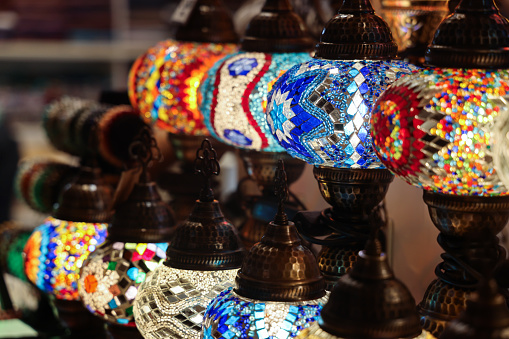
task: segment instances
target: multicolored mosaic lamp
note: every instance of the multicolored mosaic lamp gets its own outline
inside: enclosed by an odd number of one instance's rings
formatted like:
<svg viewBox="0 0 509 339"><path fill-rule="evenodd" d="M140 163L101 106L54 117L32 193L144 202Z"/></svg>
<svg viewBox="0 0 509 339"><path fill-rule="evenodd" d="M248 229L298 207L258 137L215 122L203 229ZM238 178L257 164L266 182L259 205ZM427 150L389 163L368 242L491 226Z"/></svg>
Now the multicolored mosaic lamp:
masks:
<svg viewBox="0 0 509 339"><path fill-rule="evenodd" d="M98 168L82 167L74 180L64 186L52 215L41 226L37 227L28 240L24 250L25 259L24 268L27 278L42 291L50 295L53 299L61 320L71 331L71 335L83 335L87 334L100 338L105 336L102 322L89 314L83 307L79 301L78 284L80 269L88 255L106 240L108 222L111 216L111 189L100 181Z"/></svg>
<svg viewBox="0 0 509 339"><path fill-rule="evenodd" d="M374 237L379 230L375 229L364 250L359 253L358 259L351 271L340 279L331 292L329 301L325 305L317 322L301 333L296 339L333 339L352 338L375 339L399 339L403 338L428 339L434 339L431 335L422 330L419 323L419 317L415 305L415 301L407 287L395 277L388 263L387 257L381 250L380 242Z"/></svg>
<svg viewBox="0 0 509 339"><path fill-rule="evenodd" d="M271 132L279 143L291 155L314 165L314 175L318 182L322 195L333 207L321 212L300 212L295 219L299 232L310 241L324 245L318 259L321 270L330 288L338 278L349 270L355 261L358 251L362 249L370 233L370 215L374 207L381 203L393 177L378 159L374 151L370 134L370 112L374 102L387 86L402 75L408 74L417 68L404 62L390 59L395 57L397 48L387 24L377 16L368 0L344 0L337 15L329 21L323 31L320 42L316 48L315 59L295 66L279 78L269 95L267 119ZM324 241L315 237L329 235Z"/></svg>
<svg viewBox="0 0 509 339"><path fill-rule="evenodd" d="M150 129L144 128L129 148L133 158L142 168L141 178L135 185L125 201L118 203L105 242L90 254L82 266L78 283L78 291L82 301L89 311L105 320L110 334L114 338L142 338L136 328L133 315L133 304L139 288L148 273L152 271L166 259L166 251L174 223L174 218L172 212L159 196L155 183L150 180L146 169L153 160L159 160L160 154L154 155L153 147L157 150L156 140L152 137Z"/></svg>
<svg viewBox="0 0 509 339"><path fill-rule="evenodd" d="M494 167L493 148L500 141L495 138L497 121L507 114L507 93L509 86L509 40L509 21L501 16L491 0L463 0L452 14L441 23L426 54L426 63L442 68L428 68L398 80L379 98L372 113L373 135L376 151L381 160L389 169L408 183L424 189L424 200L428 207L432 221L441 233L438 239L440 246L446 251L435 271L437 279L430 284L419 306L423 328L438 337L448 323L465 308L466 296L478 285L478 279L471 272L487 268L492 269L505 255L495 235L502 230L509 220L509 191L501 181Z"/></svg>
<svg viewBox="0 0 509 339"><path fill-rule="evenodd" d="M177 27L175 39L163 41L151 48L134 63L131 69L128 82L128 92L132 104L145 120L168 132L170 140L179 163L178 169L165 175L166 179L158 183L175 197L172 203L178 220L184 220L190 213L195 200L194 192L198 191L200 187L193 174L193 162L196 149L200 147L203 136L211 135L205 125L201 110L198 106L200 95L198 88L206 76L206 72L221 58L238 50L238 40L230 13L221 0L199 0L190 2L181 2L191 6L189 11L179 7L177 22L184 22Z"/></svg>
<svg viewBox="0 0 509 339"><path fill-rule="evenodd" d="M202 99L200 107L211 135L227 144L243 150L242 155L247 171L259 186L262 197L249 197L253 202L246 212L248 219L241 227L241 236L246 246L250 247L259 240L276 207L276 202L273 197L274 170L278 159L284 150L273 137L266 122L265 112L267 104L267 96L277 78L292 66L310 59L310 52L314 43L306 29L302 20L293 10L288 0L266 0L261 12L251 20L241 44L241 52L232 54L217 62L207 73L207 77L200 88ZM304 164L287 157L289 176L295 181L304 170ZM269 213L256 213L271 206Z"/></svg>
<svg viewBox="0 0 509 339"><path fill-rule="evenodd" d="M177 227L167 250L167 260L146 277L139 289L134 304L134 317L138 328L145 339L154 339L163 337L199 339L204 312L208 303L223 290L233 285L236 273L240 267L244 253L241 243L234 225L224 218L218 202L214 197L211 187L211 176L219 174L220 169L216 153L208 140L204 140L197 154L195 165L196 172L203 175L206 183L202 189L193 211L186 221Z"/></svg>
<svg viewBox="0 0 509 339"><path fill-rule="evenodd" d="M322 307L328 297L325 291L325 285L312 252L301 244L301 240L294 225L288 218L284 211L284 202L288 196L288 187L283 163L281 159L275 177L277 181L276 187L279 203L275 220L268 225L261 241L252 247L244 260L236 278L236 287L225 290L212 300L207 308L203 325L203 339L260 338L270 339L294 337L313 323L319 315Z"/></svg>

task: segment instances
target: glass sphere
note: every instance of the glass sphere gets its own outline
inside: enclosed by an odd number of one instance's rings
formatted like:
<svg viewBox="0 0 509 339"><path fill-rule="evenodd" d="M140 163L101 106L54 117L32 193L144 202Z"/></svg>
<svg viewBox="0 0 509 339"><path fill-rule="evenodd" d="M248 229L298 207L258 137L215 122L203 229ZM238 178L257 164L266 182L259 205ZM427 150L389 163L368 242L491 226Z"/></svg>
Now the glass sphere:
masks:
<svg viewBox="0 0 509 339"><path fill-rule="evenodd" d="M322 329L319 325L320 319L314 323L308 328L302 331L296 338L299 339L345 339L329 333ZM435 339L435 337L429 333L424 331L418 336L412 339ZM407 338L400 338L403 339L409 339Z"/></svg>
<svg viewBox="0 0 509 339"><path fill-rule="evenodd" d="M279 143L291 155L314 165L342 168L363 169L385 168L374 152L370 132L370 115L373 104L387 86L400 77L417 69L416 67L401 61L336 61L316 59L293 67L278 79L269 96L269 103L267 109L267 120L271 132Z"/></svg>
<svg viewBox="0 0 509 339"><path fill-rule="evenodd" d="M94 252L89 255L82 268L78 282L78 291L82 301L89 311L113 324L135 326L133 314L133 304L139 287L145 280L147 274L155 269L160 263L166 259L166 250L169 243L129 243L107 241Z"/></svg>
<svg viewBox="0 0 509 339"><path fill-rule="evenodd" d="M207 308L203 325L203 339L255 338L266 339L295 337L302 330L310 326L318 317L328 298L328 294L321 298L312 300L289 302L261 301L242 297L229 288L213 299Z"/></svg>
<svg viewBox="0 0 509 339"><path fill-rule="evenodd" d="M197 98L197 91L201 81L207 70L219 59L237 50L237 46L233 44L223 44L184 42L168 40L159 43L137 59L131 69L128 82L128 91L131 103L140 113L147 122L154 123L159 127L171 133L202 136L209 134L203 122L203 117L198 109Z"/></svg>
<svg viewBox="0 0 509 339"><path fill-rule="evenodd" d="M493 136L494 125L499 117L507 113L507 92L509 88L509 70L463 69L449 69L429 68L398 80L378 99L372 114L372 132L376 153L387 168L410 184L421 187L426 190L445 194L491 196L507 194L507 189L503 184L494 168L493 159L493 146L497 141Z"/></svg>
<svg viewBox="0 0 509 339"><path fill-rule="evenodd" d="M104 242L107 234L107 223L90 223L65 221L49 217L44 223L36 228L30 237L24 249L25 260L24 265L24 270L29 280L44 292L54 296L58 299L69 300L79 300L78 289L79 272L87 256Z"/></svg>
<svg viewBox="0 0 509 339"><path fill-rule="evenodd" d="M265 112L268 94L278 77L295 64L307 61L311 58L309 53L281 53L241 52L229 56L217 62L208 72L207 76L200 89L202 97L200 108L204 116L206 126L214 137L230 145L244 149L271 152L280 152L285 151L273 137L266 122Z"/></svg>
<svg viewBox="0 0 509 339"><path fill-rule="evenodd" d="M238 269L209 271L184 270L169 267L163 264L150 273L140 287L134 303L134 315L137 327L145 339L170 338L199 339L200 337L203 318L206 308L210 301L226 288L233 286Z"/></svg>

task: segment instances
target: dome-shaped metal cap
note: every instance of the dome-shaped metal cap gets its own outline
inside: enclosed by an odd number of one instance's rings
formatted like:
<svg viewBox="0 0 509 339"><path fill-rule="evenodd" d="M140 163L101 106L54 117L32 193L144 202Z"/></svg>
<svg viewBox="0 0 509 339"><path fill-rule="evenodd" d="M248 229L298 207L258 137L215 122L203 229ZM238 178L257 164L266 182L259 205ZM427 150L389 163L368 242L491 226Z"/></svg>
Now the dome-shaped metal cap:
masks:
<svg viewBox="0 0 509 339"><path fill-rule="evenodd" d="M169 242L172 232L173 234L175 221L173 213L170 209L167 204L163 202L158 192L154 182L142 182L135 185L128 198L116 208L108 234L109 239L118 241L129 242Z"/></svg>
<svg viewBox="0 0 509 339"><path fill-rule="evenodd" d="M444 19L438 28L431 44L427 50L425 58L426 64L438 67L463 68L509 68L509 20L501 15L492 0L461 0L454 13Z"/></svg>
<svg viewBox="0 0 509 339"><path fill-rule="evenodd" d="M248 253L236 278L236 293L245 297L258 300L277 301L297 301L321 298L325 295L325 282L322 277L315 257L311 251L302 245L296 228L293 222L288 221L283 205L288 196L288 187L286 174L282 160L279 160L278 168L275 175L276 190L279 200L278 212L273 222L269 223L265 233L260 242L254 245Z"/></svg>
<svg viewBox="0 0 509 339"><path fill-rule="evenodd" d="M238 37L234 30L234 26L231 14L221 0L198 0L193 9L186 23L178 27L176 33L176 39L182 41L187 41L207 43L234 43L238 42Z"/></svg>
<svg viewBox="0 0 509 339"><path fill-rule="evenodd" d="M240 267L245 252L235 226L224 217L217 200L210 202L205 202L197 200L194 209L188 219L182 224L177 227L167 250L167 260L165 264L170 267L182 269L203 270L232 269Z"/></svg>
<svg viewBox="0 0 509 339"><path fill-rule="evenodd" d="M398 49L388 25L382 18L376 15L372 6L369 0L344 0L338 12L326 25L321 35L320 40L315 49L315 58L334 60L347 60L360 59L377 60L390 59L395 57Z"/></svg>
<svg viewBox="0 0 509 339"><path fill-rule="evenodd" d="M246 30L245 36L242 40L241 45L242 50L252 52L279 53L302 52L311 51L315 42L312 39L303 21L293 10L288 0L266 0L261 12L251 20Z"/></svg>
<svg viewBox="0 0 509 339"><path fill-rule="evenodd" d="M490 280L484 282L482 287L476 292L472 293L467 301L467 306L464 312L456 319L449 324L440 337L440 339L509 339L509 310L506 303L506 298L497 292L498 287L494 280Z"/></svg>
<svg viewBox="0 0 509 339"><path fill-rule="evenodd" d="M371 241L366 250L360 252L357 262L351 271L340 279L331 293L330 299L323 309L321 315L320 327L329 333L342 338L368 338L389 339L415 337L419 335L422 330L419 324L419 319L415 305L415 301L409 291L404 284L395 278L387 262L386 255L381 253L379 241Z"/></svg>
<svg viewBox="0 0 509 339"><path fill-rule="evenodd" d="M112 198L112 192L111 188L102 182L99 168L83 166L77 175L74 180L64 186L51 216L61 220L78 222L99 223L106 223L110 221L112 214L111 208Z"/></svg>

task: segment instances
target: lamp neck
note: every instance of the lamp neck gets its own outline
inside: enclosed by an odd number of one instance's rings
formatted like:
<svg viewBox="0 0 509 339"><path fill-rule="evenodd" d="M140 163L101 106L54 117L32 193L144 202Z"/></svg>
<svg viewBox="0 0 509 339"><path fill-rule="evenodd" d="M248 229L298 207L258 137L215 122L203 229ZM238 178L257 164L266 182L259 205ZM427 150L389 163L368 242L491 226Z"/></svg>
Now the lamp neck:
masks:
<svg viewBox="0 0 509 339"><path fill-rule="evenodd" d="M343 3L338 12L339 13L343 14L364 13L374 14L374 10L369 0L343 0Z"/></svg>
<svg viewBox="0 0 509 339"><path fill-rule="evenodd" d="M495 13L499 12L493 0L462 0L456 8L455 12L459 13L478 12L480 11L486 14Z"/></svg>

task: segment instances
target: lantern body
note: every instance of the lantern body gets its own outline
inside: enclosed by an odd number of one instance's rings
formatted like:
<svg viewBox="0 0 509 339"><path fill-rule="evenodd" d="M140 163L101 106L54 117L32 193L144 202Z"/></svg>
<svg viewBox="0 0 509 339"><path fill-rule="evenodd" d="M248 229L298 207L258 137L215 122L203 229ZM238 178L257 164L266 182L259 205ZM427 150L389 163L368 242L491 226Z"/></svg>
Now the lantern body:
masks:
<svg viewBox="0 0 509 339"><path fill-rule="evenodd" d="M193 338L200 339L201 326L206 308L210 301L226 288L233 286L238 269L209 271L183 270L169 267L163 264L150 273L140 287L134 303L134 315L137 327L141 334L147 339L154 339L164 337Z"/></svg>
<svg viewBox="0 0 509 339"><path fill-rule="evenodd" d="M319 324L320 320L318 321L314 323L308 328L302 331L296 338L299 339L303 339L307 338L308 339L345 339L329 333L322 329ZM412 339L435 339L435 337L429 333L424 331L418 336ZM400 338L403 339L408 339L406 338Z"/></svg>
<svg viewBox="0 0 509 339"><path fill-rule="evenodd" d="M237 337L261 338L266 339L294 337L302 330L310 326L318 317L323 305L327 301L328 295L318 299L294 302L260 301L242 297L229 288L216 297L208 306L203 324L203 338L227 339Z"/></svg>
<svg viewBox="0 0 509 339"><path fill-rule="evenodd" d="M154 123L159 127L171 133L202 136L209 134L204 124L202 115L198 109L197 98L197 90L206 72L216 61L225 56L236 51L237 47L233 44L223 44L184 42L167 40L159 43L137 59L133 65L129 74L128 87L129 96L132 104L140 113L147 122Z"/></svg>
<svg viewBox="0 0 509 339"><path fill-rule="evenodd" d="M88 257L83 266L78 283L78 290L82 301L89 311L111 323L119 325L135 326L133 314L133 304L139 287L145 279L147 274L155 269L166 257L167 243L129 243L107 241Z"/></svg>
<svg viewBox="0 0 509 339"><path fill-rule="evenodd" d="M310 59L309 53L281 53L241 52L226 57L215 64L209 71L200 89L202 97L200 108L204 116L206 126L214 137L230 145L244 149L271 152L280 152L285 151L272 136L266 122L265 112L268 94L277 78L295 64L304 62Z"/></svg>
<svg viewBox="0 0 509 339"><path fill-rule="evenodd" d="M504 70L497 71L480 69L446 69L430 68L403 78L395 82L377 101L372 114L372 132L376 153L387 168L410 184L421 187L426 190L443 194L491 196L506 195L507 190L494 169L493 158L493 148L497 140L493 137L494 125L499 117L507 114L507 91L509 87L509 72Z"/></svg>
<svg viewBox="0 0 509 339"><path fill-rule="evenodd" d="M385 168L374 152L370 132L370 114L373 104L387 86L398 78L415 70L415 66L399 61L336 61L316 59L293 67L279 78L269 96L269 103L267 109L267 119L271 132L279 143L291 155L314 165L358 169Z"/></svg>
<svg viewBox="0 0 509 339"><path fill-rule="evenodd" d="M44 292L54 296L58 299L69 300L79 300L78 283L80 270L87 256L104 242L107 234L107 224L101 223L88 223L64 221L50 217L46 219L44 223L35 229L25 246L24 252L25 258L24 269L28 279Z"/></svg>

